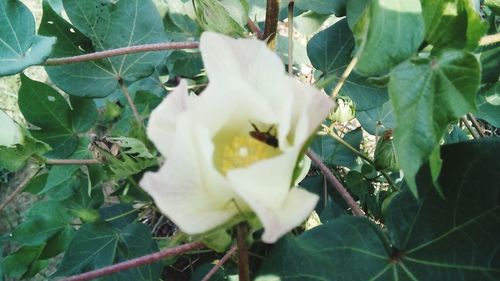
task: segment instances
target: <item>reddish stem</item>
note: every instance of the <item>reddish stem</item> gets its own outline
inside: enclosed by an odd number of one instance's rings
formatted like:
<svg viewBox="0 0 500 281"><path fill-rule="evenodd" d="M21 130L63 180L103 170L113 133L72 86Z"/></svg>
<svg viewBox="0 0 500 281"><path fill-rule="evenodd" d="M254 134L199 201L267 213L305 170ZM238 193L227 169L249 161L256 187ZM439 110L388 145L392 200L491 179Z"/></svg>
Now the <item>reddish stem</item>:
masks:
<svg viewBox="0 0 500 281"><path fill-rule="evenodd" d="M364 216L364 213L346 189L335 176L330 170L323 162L319 156L310 149L307 154L311 160L321 171L326 178L329 183L334 187L344 200L351 209L354 215L359 216Z"/></svg>
<svg viewBox="0 0 500 281"><path fill-rule="evenodd" d="M202 280L203 281L208 281L223 265L236 251L237 250L237 246L235 244L230 250L226 252L226 253L218 262L207 274Z"/></svg>
<svg viewBox="0 0 500 281"><path fill-rule="evenodd" d="M199 47L199 42L169 42L167 43L158 43L139 45L120 48L87 54L77 56L60 58L55 58L49 59L45 62L44 66L49 66L74 63L95 60L116 56L135 53L153 51L158 51L176 49L194 49Z"/></svg>
<svg viewBox="0 0 500 281"><path fill-rule="evenodd" d="M137 267L148 264L158 261L167 257L178 255L205 247L204 243L198 242L193 242L191 243L185 244L177 247L166 249L162 251L151 254L116 264L98 269L93 271L88 272L72 276L65 278L60 281L82 281L89 280L104 276L110 275L114 273Z"/></svg>

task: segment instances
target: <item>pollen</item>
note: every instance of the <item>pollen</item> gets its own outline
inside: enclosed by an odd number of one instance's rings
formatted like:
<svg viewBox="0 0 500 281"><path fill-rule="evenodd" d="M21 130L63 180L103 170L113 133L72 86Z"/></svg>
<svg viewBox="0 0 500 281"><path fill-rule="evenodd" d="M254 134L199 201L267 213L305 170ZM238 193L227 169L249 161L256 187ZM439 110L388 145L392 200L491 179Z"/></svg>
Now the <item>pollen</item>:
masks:
<svg viewBox="0 0 500 281"><path fill-rule="evenodd" d="M224 146L223 151L222 167L221 168L223 174L226 174L228 170L239 168L245 168L259 161L271 158L281 154L281 151L277 148L271 146L248 135L240 135L233 138L233 140Z"/></svg>

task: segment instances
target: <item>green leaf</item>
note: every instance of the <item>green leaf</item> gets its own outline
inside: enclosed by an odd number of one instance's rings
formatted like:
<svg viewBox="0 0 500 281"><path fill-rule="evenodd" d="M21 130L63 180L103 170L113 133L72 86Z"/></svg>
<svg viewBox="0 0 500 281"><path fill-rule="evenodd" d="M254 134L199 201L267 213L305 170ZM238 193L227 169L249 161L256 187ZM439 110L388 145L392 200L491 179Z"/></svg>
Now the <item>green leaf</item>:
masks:
<svg viewBox="0 0 500 281"><path fill-rule="evenodd" d="M388 207L384 230L366 218L349 217L345 216L308 231L297 237L287 236L276 245L262 266L258 280L267 280L273 276L285 281L290 280L437 280L444 281L467 280L496 280L500 277L498 253L497 249L500 245L500 206L498 201L500 190L497 179L500 166L500 140L492 138L446 146L442 148L443 168L440 180L446 199L442 198L433 187L430 172L427 167L419 174L420 202L408 190L398 193L392 200Z"/></svg>
<svg viewBox="0 0 500 281"><path fill-rule="evenodd" d="M404 62L392 70L389 86L389 92L395 111L397 123L394 136L394 143L398 160L407 181L412 191L416 194L415 176L421 165L427 161L443 135L449 123L464 115L468 112L475 111L476 107L475 97L480 81L480 66L475 56L469 53L455 50L449 50L432 57L413 60Z"/></svg>
<svg viewBox="0 0 500 281"><path fill-rule="evenodd" d="M35 139L31 136L27 130L23 129L25 131L23 144L17 144L13 147L8 147L0 146L0 168L6 169L10 171L17 171L25 166L28 160L34 155L41 155L45 153L50 150L50 147L45 143Z"/></svg>
<svg viewBox="0 0 500 281"><path fill-rule="evenodd" d="M33 246L40 245L44 244L48 239L57 234L65 229L66 225L57 220L41 216L36 216L31 218L17 227L13 234L13 239L16 241L25 245Z"/></svg>
<svg viewBox="0 0 500 281"><path fill-rule="evenodd" d="M470 140L469 139L464 131L459 127L455 125L453 125L451 130L450 132L445 134L443 138L445 144L451 144L458 143L466 141Z"/></svg>
<svg viewBox="0 0 500 281"><path fill-rule="evenodd" d="M430 44L437 48L449 48L466 49L472 51L476 48L480 39L486 31L487 25L482 22L478 12L475 11L470 0L446 0L442 1L426 0L422 0L422 6L426 31L426 41Z"/></svg>
<svg viewBox="0 0 500 281"><path fill-rule="evenodd" d="M203 63L201 59L201 52L190 52L177 50L172 52L167 61L167 65L168 71L171 76L193 77L200 74L201 70L203 67Z"/></svg>
<svg viewBox="0 0 500 281"><path fill-rule="evenodd" d="M338 142L330 136L327 135L323 136L317 136L313 141L311 145L311 149L319 155L327 166L342 166L349 167L353 166L356 162L357 155L351 151L342 144ZM353 147L359 149L362 139L362 132L361 127L346 134L343 139Z"/></svg>
<svg viewBox="0 0 500 281"><path fill-rule="evenodd" d="M53 189L57 187L64 188L63 184L66 184L74 179L74 175L76 171L78 171L80 167L77 165L54 165L50 170L45 186L41 192L42 193L48 192Z"/></svg>
<svg viewBox="0 0 500 281"><path fill-rule="evenodd" d="M321 14L335 14L335 16L340 17L345 15L346 0L330 0L326 1L322 0L295 0L295 5L298 9L305 10L310 10L316 13Z"/></svg>
<svg viewBox="0 0 500 281"><path fill-rule="evenodd" d="M494 83L499 81L500 75L500 66L498 62L500 61L500 42L496 42L498 43L482 47L480 56L480 60L482 67L482 83Z"/></svg>
<svg viewBox="0 0 500 281"><path fill-rule="evenodd" d="M500 14L500 0L485 0L483 4L487 6L494 11L497 15Z"/></svg>
<svg viewBox="0 0 500 281"><path fill-rule="evenodd" d="M149 0L130 0L114 1L108 0L90 1L64 0L63 3L67 14L73 26L68 23L52 10L49 4L44 4L44 14L39 33L52 35L58 38L53 57L61 57L78 55L95 51L100 51L141 44L165 42L169 41L165 33L161 19L153 3ZM119 79L129 82L136 81L153 73L155 67L161 63L168 52L160 51L126 55L113 57L96 61L57 66L45 67L52 81L60 88L72 95L83 97L104 97L119 89Z"/></svg>
<svg viewBox="0 0 500 281"><path fill-rule="evenodd" d="M421 12L421 5L419 0L408 0L404 1L396 0L379 0L375 1L371 1L369 7L357 23L353 30L355 37L357 53L359 61L355 70L365 75L386 74L390 68L396 65L410 57L417 51L424 38L424 24Z"/></svg>
<svg viewBox="0 0 500 281"><path fill-rule="evenodd" d="M396 128L396 122L394 114L394 110L392 105L390 101L388 101L381 106L369 110L361 111L356 111L356 117L365 131L372 135L382 135L385 130Z"/></svg>
<svg viewBox="0 0 500 281"><path fill-rule="evenodd" d="M0 0L0 36L0 76L12 75L20 72L29 66L43 63L49 56L57 39L40 36L35 35L35 23L34 18L30 11L21 1L13 0Z"/></svg>
<svg viewBox="0 0 500 281"><path fill-rule="evenodd" d="M97 120L97 108L95 103L92 99L88 99L80 98L72 96L70 97L71 105L73 109L71 113L72 126L75 132L80 133L85 133L92 128L95 124Z"/></svg>
<svg viewBox="0 0 500 281"><path fill-rule="evenodd" d="M354 48L354 38L349 28L345 19L337 22L330 27L316 34L308 43L307 48L307 52L313 66L317 69L323 72L324 80L319 81L320 84L327 84L328 88L332 88L336 84L347 67L351 59L351 54ZM359 75L355 73L351 73L341 90L340 95L348 96L352 98L356 105L356 110L365 110L377 107L388 100L387 90L376 87L367 82L367 78Z"/></svg>
<svg viewBox="0 0 500 281"><path fill-rule="evenodd" d="M130 224L121 230L113 227L109 223L100 222L83 225L76 233L55 276L65 276L79 273L99 268L119 262L141 256L157 251L157 247L151 237L148 227L142 224ZM159 263L152 264L120 272L104 279L105 280L149 280L154 281L159 280L161 267Z"/></svg>
<svg viewBox="0 0 500 281"><path fill-rule="evenodd" d="M59 157L65 157L71 154L78 144L78 139L73 130L71 122L71 110L68 104L64 99L57 91L43 83L32 80L22 74L21 77L21 87L19 91L19 106L22 113L28 122L40 128L40 130L30 130L34 137L49 144L54 150L48 153L48 156Z"/></svg>
<svg viewBox="0 0 500 281"><path fill-rule="evenodd" d="M23 246L16 251L5 258L2 263L6 270L6 274L7 276L18 280L22 278L30 269L33 264L38 258L44 246L34 246L36 247L28 246Z"/></svg>
<svg viewBox="0 0 500 281"><path fill-rule="evenodd" d="M52 258L58 255L66 250L70 243L76 231L72 227L68 226L56 235L47 240L42 252L39 258L42 260Z"/></svg>

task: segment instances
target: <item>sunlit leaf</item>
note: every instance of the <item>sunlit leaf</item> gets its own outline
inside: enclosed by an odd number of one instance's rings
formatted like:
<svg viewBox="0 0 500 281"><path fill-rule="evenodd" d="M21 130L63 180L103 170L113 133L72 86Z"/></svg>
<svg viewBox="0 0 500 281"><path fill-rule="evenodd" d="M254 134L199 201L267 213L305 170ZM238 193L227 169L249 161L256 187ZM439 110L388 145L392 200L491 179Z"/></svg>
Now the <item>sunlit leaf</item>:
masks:
<svg viewBox="0 0 500 281"><path fill-rule="evenodd" d="M169 41L165 33L161 19L156 9L150 0L130 0L112 1L108 0L88 1L63 0L64 8L73 26L56 14L48 4L44 4L44 14L39 33L56 36L58 40L52 57L62 57L82 54L95 51L100 51L141 44L165 42ZM96 61L58 66L45 67L49 76L56 85L71 95L90 97L105 97L119 88L119 80L134 82L153 73L155 67L162 62L168 52L160 51L118 56Z"/></svg>
<svg viewBox="0 0 500 281"><path fill-rule="evenodd" d="M52 47L56 41L56 38L50 37L39 36L35 34L35 23L34 18L30 11L21 1L15 0L0 0L0 76L11 75L20 72L29 66L43 63L48 57L52 51Z"/></svg>
<svg viewBox="0 0 500 281"><path fill-rule="evenodd" d="M421 165L427 161L443 135L449 123L469 112L476 110L476 93L478 89L480 78L480 66L474 55L465 52L451 50L440 53L434 57L413 60L404 62L392 70L389 86L389 93L393 104L397 122L394 143L398 160L412 191L416 194L415 177Z"/></svg>

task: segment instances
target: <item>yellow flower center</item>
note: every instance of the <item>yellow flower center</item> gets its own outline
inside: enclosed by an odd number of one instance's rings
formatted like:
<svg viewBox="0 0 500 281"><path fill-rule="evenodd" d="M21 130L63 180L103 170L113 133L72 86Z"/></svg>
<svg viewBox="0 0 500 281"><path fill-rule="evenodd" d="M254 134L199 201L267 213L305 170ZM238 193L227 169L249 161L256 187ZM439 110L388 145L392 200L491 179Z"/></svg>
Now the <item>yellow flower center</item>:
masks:
<svg viewBox="0 0 500 281"><path fill-rule="evenodd" d="M231 142L227 143L223 148L222 155L221 171L224 175L231 169L248 167L258 161L274 157L282 153L279 149L267 144L248 135L238 135L233 138Z"/></svg>

